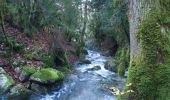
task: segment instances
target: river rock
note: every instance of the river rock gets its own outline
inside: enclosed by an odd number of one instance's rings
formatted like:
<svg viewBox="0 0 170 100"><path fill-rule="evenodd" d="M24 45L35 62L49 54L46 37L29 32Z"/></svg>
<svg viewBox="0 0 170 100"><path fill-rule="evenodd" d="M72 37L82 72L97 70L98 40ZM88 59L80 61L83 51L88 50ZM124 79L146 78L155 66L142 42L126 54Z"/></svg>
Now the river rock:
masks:
<svg viewBox="0 0 170 100"><path fill-rule="evenodd" d="M7 91L14 85L14 81L13 81L12 77L11 77L8 75L4 74L0 74L0 93L3 93Z"/></svg>
<svg viewBox="0 0 170 100"><path fill-rule="evenodd" d="M92 68L86 69L89 71L96 71L101 69L101 67L99 66L95 66Z"/></svg>
<svg viewBox="0 0 170 100"><path fill-rule="evenodd" d="M85 60L81 60L78 64L91 64L91 61L89 60L83 59Z"/></svg>
<svg viewBox="0 0 170 100"><path fill-rule="evenodd" d="M64 74L61 72L55 69L49 68L45 68L43 69L42 69L36 72L30 77L30 81L34 83L41 84L52 84L58 81L62 81L64 78Z"/></svg>
<svg viewBox="0 0 170 100"><path fill-rule="evenodd" d="M82 53L86 55L88 54L88 51L85 49L84 49L80 51L82 52Z"/></svg>
<svg viewBox="0 0 170 100"><path fill-rule="evenodd" d="M30 76L36 72L36 70L32 67L24 67L19 77L20 81L23 81L21 82L29 80Z"/></svg>
<svg viewBox="0 0 170 100"><path fill-rule="evenodd" d="M120 90L118 88L114 87L110 87L109 89L113 95L119 95L120 94Z"/></svg>
<svg viewBox="0 0 170 100"><path fill-rule="evenodd" d="M24 99L28 100L30 96L32 93L32 92L20 84L17 85L11 88L7 96L9 100L24 100Z"/></svg>

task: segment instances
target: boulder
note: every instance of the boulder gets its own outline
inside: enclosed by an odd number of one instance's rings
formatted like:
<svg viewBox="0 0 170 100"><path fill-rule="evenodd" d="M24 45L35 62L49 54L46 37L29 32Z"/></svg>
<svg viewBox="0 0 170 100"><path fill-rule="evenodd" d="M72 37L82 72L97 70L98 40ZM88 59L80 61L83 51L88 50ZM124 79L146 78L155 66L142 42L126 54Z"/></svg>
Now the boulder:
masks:
<svg viewBox="0 0 170 100"><path fill-rule="evenodd" d="M36 72L30 77L30 81L33 83L42 84L52 84L58 81L62 81L64 78L64 74L61 72L55 69L49 68L45 68L43 69L42 69Z"/></svg>
<svg viewBox="0 0 170 100"><path fill-rule="evenodd" d="M4 74L0 74L0 93L3 93L7 91L14 85L14 81L13 81L12 77L11 77L8 75Z"/></svg>
<svg viewBox="0 0 170 100"><path fill-rule="evenodd" d="M32 93L32 92L20 84L17 85L11 88L8 94L7 95L8 99L10 100L24 100L24 99L28 100L30 96ZM14 99L14 98L15 98L16 99Z"/></svg>
<svg viewBox="0 0 170 100"><path fill-rule="evenodd" d="M20 81L23 81L21 82L29 80L30 76L36 72L36 71L37 70L32 67L24 67L22 70L22 71L19 77Z"/></svg>
<svg viewBox="0 0 170 100"><path fill-rule="evenodd" d="M104 66L105 68L105 69L109 70L113 72L117 72L117 67L115 63L115 60L113 59L111 59L107 61Z"/></svg>
<svg viewBox="0 0 170 100"><path fill-rule="evenodd" d="M99 66L95 66L92 68L87 69L87 71L96 71L101 69L101 67Z"/></svg>

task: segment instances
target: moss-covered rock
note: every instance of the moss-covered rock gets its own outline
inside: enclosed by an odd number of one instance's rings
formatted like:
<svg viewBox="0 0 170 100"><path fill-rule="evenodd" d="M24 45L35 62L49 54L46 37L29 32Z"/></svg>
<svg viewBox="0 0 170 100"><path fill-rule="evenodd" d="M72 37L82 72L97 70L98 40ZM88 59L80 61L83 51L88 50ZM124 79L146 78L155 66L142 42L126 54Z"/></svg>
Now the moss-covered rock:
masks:
<svg viewBox="0 0 170 100"><path fill-rule="evenodd" d="M29 80L30 76L36 72L36 69L33 67L23 67L22 71L19 77L20 81L24 81Z"/></svg>
<svg viewBox="0 0 170 100"><path fill-rule="evenodd" d="M64 78L64 74L61 72L55 69L49 68L43 68L45 69L40 69L42 70L38 71L31 76L30 80L33 82L37 82L41 84L48 84L55 83L57 81L62 81Z"/></svg>
<svg viewBox="0 0 170 100"><path fill-rule="evenodd" d="M12 77L11 77L8 75L4 74L0 74L0 93L3 93L7 91L14 85L14 81L13 81Z"/></svg>
<svg viewBox="0 0 170 100"><path fill-rule="evenodd" d="M111 59L107 61L104 66L106 69L114 72L117 72L117 67L115 61L115 59Z"/></svg>
<svg viewBox="0 0 170 100"><path fill-rule="evenodd" d="M29 98L32 93L32 92L23 86L19 84L11 88L7 96L8 98L8 100L29 100Z"/></svg>

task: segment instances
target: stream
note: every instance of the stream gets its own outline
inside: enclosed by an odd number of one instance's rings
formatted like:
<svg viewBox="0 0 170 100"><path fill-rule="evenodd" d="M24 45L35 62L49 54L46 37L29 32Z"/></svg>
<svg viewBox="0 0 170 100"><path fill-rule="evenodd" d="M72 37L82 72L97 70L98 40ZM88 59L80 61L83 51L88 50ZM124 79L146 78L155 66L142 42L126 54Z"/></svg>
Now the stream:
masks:
<svg viewBox="0 0 170 100"><path fill-rule="evenodd" d="M50 93L44 95L36 96L31 97L31 100L116 100L116 96L112 95L112 94L107 87L115 87L119 89L120 90L122 90L125 84L126 79L121 79L117 74L107 70L104 68L104 64L107 60L108 58L104 56L102 56L99 52L88 50L88 55L86 55L86 59L91 61L91 64L84 64L76 63L74 66L74 72L67 77L64 82L60 89L58 91L54 91ZM100 66L99 69L93 70L89 70L95 67L96 66Z"/></svg>

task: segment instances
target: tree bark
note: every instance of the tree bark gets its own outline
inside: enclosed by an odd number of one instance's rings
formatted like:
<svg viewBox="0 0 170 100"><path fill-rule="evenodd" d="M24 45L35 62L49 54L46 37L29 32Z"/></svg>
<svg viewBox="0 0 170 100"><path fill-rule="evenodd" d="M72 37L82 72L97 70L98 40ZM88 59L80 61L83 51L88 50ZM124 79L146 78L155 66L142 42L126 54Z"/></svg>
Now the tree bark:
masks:
<svg viewBox="0 0 170 100"><path fill-rule="evenodd" d="M170 25L170 24L167 20L170 16L170 10L169 12L170 3L168 0L148 0L149 1L141 0L129 0L129 12L130 34L130 51L131 49L130 58L130 64L128 78L128 84L132 84L126 88L134 92L129 93L127 97L128 100L169 100L170 98L170 90L166 89L170 87L170 85L168 85L170 82L170 55L169 57L170 49L170 41L169 37L170 29L165 27L166 26ZM164 3L162 6L161 3L163 1Z"/></svg>

